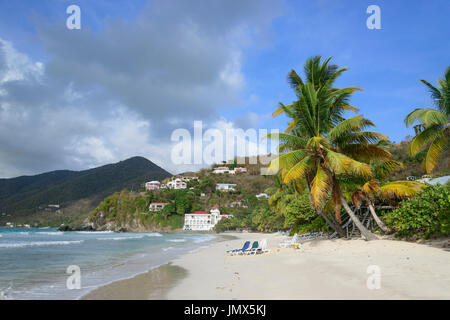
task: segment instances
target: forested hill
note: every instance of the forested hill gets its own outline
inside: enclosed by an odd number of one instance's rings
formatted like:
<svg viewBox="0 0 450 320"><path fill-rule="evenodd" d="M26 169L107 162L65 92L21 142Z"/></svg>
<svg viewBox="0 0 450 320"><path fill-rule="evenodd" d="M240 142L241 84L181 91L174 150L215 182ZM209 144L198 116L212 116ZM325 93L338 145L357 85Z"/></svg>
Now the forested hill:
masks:
<svg viewBox="0 0 450 320"><path fill-rule="evenodd" d="M48 205L60 205L61 209L70 212L70 207L75 203L80 204L80 200L85 200L78 211L92 210L106 196L126 188L131 190L140 188L143 182L151 180L161 180L171 176L171 174L150 161L142 157L134 157L120 162L82 171L76 171L62 170L45 173L33 176L24 176L8 179L0 179L0 225L11 220L17 221L21 217L25 218L37 214L50 214Z"/></svg>
<svg viewBox="0 0 450 320"><path fill-rule="evenodd" d="M410 156L408 150L411 139L409 136L406 140L399 143L389 144L387 148L392 154L395 160L402 162L404 164L404 168L398 170L391 175L390 180L405 180L409 176L414 176L419 178L426 173L422 166L422 162L426 155L427 150L423 150L414 156ZM443 151L438 160L432 174L433 178L450 174L450 150L448 149Z"/></svg>

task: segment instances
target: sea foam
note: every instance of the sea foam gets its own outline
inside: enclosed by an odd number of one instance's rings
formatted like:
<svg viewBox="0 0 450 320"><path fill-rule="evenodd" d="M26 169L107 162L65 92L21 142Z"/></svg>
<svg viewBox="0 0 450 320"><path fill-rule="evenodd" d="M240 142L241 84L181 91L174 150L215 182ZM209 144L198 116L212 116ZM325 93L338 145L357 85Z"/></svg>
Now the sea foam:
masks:
<svg viewBox="0 0 450 320"><path fill-rule="evenodd" d="M73 241L46 241L26 242L6 243L0 243L0 248L20 248L32 246L43 246L60 245L64 245L79 244L85 241L83 240L75 240Z"/></svg>

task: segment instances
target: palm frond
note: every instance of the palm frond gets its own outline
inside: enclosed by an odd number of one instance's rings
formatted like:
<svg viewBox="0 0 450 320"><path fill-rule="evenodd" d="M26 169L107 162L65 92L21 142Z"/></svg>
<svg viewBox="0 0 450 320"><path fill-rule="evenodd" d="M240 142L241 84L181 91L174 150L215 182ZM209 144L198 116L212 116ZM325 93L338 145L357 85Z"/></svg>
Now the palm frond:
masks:
<svg viewBox="0 0 450 320"><path fill-rule="evenodd" d="M387 160L378 162L373 165L373 170L376 177L380 179L385 179L390 176L393 172L402 168L404 168L404 166L401 162L394 160L391 159Z"/></svg>
<svg viewBox="0 0 450 320"><path fill-rule="evenodd" d="M415 155L424 147L429 143L439 136L441 133L442 127L439 125L433 125L426 128L415 136L410 143L409 147L409 151L410 155L414 156Z"/></svg>
<svg viewBox="0 0 450 320"><path fill-rule="evenodd" d="M431 144L429 148L423 161L423 166L425 170L428 174L431 174L435 166L440 155L448 146L449 139L448 138L442 131L441 134L436 137Z"/></svg>
<svg viewBox="0 0 450 320"><path fill-rule="evenodd" d="M426 128L433 125L445 125L449 121L447 116L443 113L437 110L428 108L419 108L416 109L406 116L405 121L406 126L409 127L417 121Z"/></svg>
<svg viewBox="0 0 450 320"><path fill-rule="evenodd" d="M354 159L360 160L366 162L386 161L392 159L392 154L384 148L377 145L371 144L348 144L343 146L342 146L340 151L344 154Z"/></svg>
<svg viewBox="0 0 450 320"><path fill-rule="evenodd" d="M361 115L359 115L354 117L346 119L341 122L333 128L330 131L327 136L328 139L333 142L337 141L342 138L348 136L349 132L355 132L360 131L369 126L376 126L370 120L366 119Z"/></svg>
<svg viewBox="0 0 450 320"><path fill-rule="evenodd" d="M379 183L379 181L375 179L373 179L371 180L366 182L361 188L361 192L368 197L370 197L373 195L374 195L379 192L380 188Z"/></svg>
<svg viewBox="0 0 450 320"><path fill-rule="evenodd" d="M400 198L410 197L415 195L422 188L428 186L424 184L416 181L394 181L381 186L380 191L380 196L385 199Z"/></svg>
<svg viewBox="0 0 450 320"><path fill-rule="evenodd" d="M329 176L321 166L319 165L317 168L316 174L312 182L311 186L311 190L312 204L314 208L319 208L323 203L329 192L331 188L331 181Z"/></svg>
<svg viewBox="0 0 450 320"><path fill-rule="evenodd" d="M301 161L296 164L290 169L289 169L283 177L283 181L285 184L297 179L303 178L306 172L311 170L313 164L312 160L310 156L305 156Z"/></svg>

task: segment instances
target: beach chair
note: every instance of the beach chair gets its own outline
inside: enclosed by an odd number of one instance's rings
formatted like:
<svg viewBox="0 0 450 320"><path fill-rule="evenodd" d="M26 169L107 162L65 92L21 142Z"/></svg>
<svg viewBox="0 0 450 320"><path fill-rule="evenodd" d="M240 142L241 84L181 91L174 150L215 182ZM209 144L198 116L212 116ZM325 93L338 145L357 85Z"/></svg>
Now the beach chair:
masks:
<svg viewBox="0 0 450 320"><path fill-rule="evenodd" d="M309 233L301 235L299 238L299 240L307 240L316 239L323 236L323 232L312 232L314 233Z"/></svg>
<svg viewBox="0 0 450 320"><path fill-rule="evenodd" d="M235 249L226 251L231 255L233 255L238 254L238 253L248 249L250 245L250 241L246 241L241 249Z"/></svg>
<svg viewBox="0 0 450 320"><path fill-rule="evenodd" d="M296 244L299 244L298 239L299 238L297 234L297 232L289 241L289 239L283 242L279 243L279 245L281 248L285 248L292 247Z"/></svg>
<svg viewBox="0 0 450 320"><path fill-rule="evenodd" d="M241 251L239 254L246 254L246 255L250 254L254 252L259 248L259 244L258 241L254 241L251 248L250 248L246 250Z"/></svg>
<svg viewBox="0 0 450 320"><path fill-rule="evenodd" d="M267 249L267 241L266 239L262 239L260 245L260 246L256 251L255 249L254 254L269 253L270 253L270 249Z"/></svg>

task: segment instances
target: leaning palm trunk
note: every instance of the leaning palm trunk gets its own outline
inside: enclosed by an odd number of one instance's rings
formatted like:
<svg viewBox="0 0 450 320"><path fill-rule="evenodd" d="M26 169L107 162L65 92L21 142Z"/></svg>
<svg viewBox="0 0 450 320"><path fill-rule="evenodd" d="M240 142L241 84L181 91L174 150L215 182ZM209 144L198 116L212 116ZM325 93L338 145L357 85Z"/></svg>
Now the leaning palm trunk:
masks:
<svg viewBox="0 0 450 320"><path fill-rule="evenodd" d="M340 199L341 199L342 204L352 220L360 231L363 237L367 240L373 240L378 239L377 236L372 233L366 228L364 226L358 218L351 209L343 196L341 195Z"/></svg>
<svg viewBox="0 0 450 320"><path fill-rule="evenodd" d="M328 218L320 208L317 210L319 214L334 231L344 238L346 237L346 234L342 227L340 225L333 222L329 219Z"/></svg>
<svg viewBox="0 0 450 320"><path fill-rule="evenodd" d="M386 226L376 213L373 204L370 200L366 199L369 209L374 219L377 224L383 231L387 233L391 233L393 231L388 227Z"/></svg>

